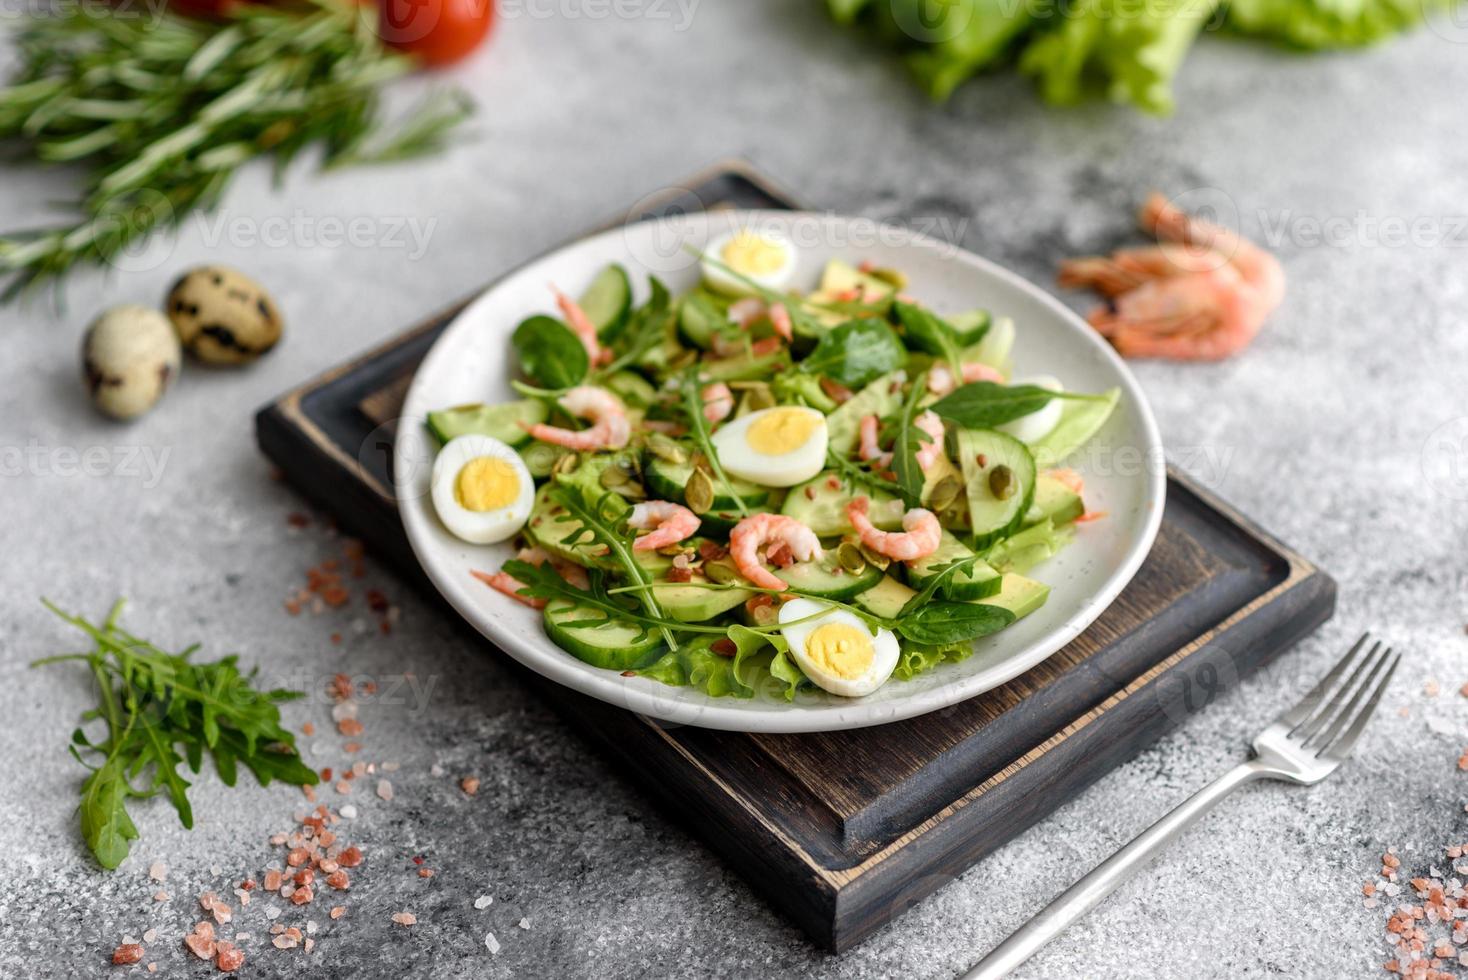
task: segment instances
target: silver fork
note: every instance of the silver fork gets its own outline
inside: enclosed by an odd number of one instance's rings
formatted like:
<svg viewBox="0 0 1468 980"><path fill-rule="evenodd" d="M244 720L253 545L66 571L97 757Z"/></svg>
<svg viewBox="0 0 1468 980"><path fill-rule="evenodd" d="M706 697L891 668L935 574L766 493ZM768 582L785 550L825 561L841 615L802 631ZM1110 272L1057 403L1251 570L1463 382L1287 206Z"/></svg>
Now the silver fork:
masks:
<svg viewBox="0 0 1468 980"><path fill-rule="evenodd" d="M1401 658L1377 641L1363 658L1356 657L1371 638L1363 635L1351 649L1307 695L1255 738L1252 757L1195 794L1077 882L967 972L961 980L996 980L1012 971L1098 904L1233 790L1256 779L1274 779L1310 786L1327 778L1346 759L1369 721ZM1337 684L1354 660L1356 664L1344 684ZM1329 692L1336 694L1321 707Z"/></svg>

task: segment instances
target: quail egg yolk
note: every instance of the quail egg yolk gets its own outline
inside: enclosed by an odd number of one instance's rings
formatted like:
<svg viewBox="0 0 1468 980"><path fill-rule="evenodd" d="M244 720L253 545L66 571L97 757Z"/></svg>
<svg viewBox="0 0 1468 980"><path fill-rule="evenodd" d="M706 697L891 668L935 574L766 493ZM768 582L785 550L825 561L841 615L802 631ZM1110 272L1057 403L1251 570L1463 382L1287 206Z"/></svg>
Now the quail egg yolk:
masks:
<svg viewBox="0 0 1468 980"><path fill-rule="evenodd" d="M510 462L501 458L485 456L472 459L460 471L455 482L455 496L459 504L467 510L475 512L486 512L506 507L515 502L520 492L519 480L516 470Z"/></svg>
<svg viewBox="0 0 1468 980"><path fill-rule="evenodd" d="M859 628L845 623L829 623L816 628L807 638L805 648L807 657L826 672L845 679L853 679L859 677L869 670L875 657L875 649L871 635Z"/></svg>
<svg viewBox="0 0 1468 980"><path fill-rule="evenodd" d="M786 251L782 244L745 229L734 236L722 249L721 260L736 272L753 277L768 275L778 272L787 261Z"/></svg>
<svg viewBox="0 0 1468 980"><path fill-rule="evenodd" d="M823 420L818 414L795 408L770 410L751 424L746 435L746 441L751 449L765 455L782 455L792 452L806 443Z"/></svg>

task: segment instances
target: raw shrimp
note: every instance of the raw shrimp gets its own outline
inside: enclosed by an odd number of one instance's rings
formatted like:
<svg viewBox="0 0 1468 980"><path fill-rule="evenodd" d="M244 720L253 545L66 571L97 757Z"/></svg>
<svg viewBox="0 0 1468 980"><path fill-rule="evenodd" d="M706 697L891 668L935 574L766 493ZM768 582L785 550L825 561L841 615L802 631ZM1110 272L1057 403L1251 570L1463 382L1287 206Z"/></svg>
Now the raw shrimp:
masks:
<svg viewBox="0 0 1468 980"><path fill-rule="evenodd" d="M879 441L879 419L877 415L872 414L863 417L860 422L860 438L859 455L862 460L875 462L879 468L884 469L891 464L892 453L881 451Z"/></svg>
<svg viewBox="0 0 1468 980"><path fill-rule="evenodd" d="M764 567L760 549L769 544L768 554L786 547L796 561L817 560L823 556L818 537L808 526L788 516L773 514L756 514L745 518L737 524L730 534L730 553L739 572L754 585L768 589L785 590L789 585Z"/></svg>
<svg viewBox="0 0 1468 980"><path fill-rule="evenodd" d="M937 551L941 542L942 527L935 514L925 509L917 508L907 511L903 518L903 532L884 532L874 527L868 516L870 499L862 495L847 505L847 516L865 546L895 560L914 561L931 555Z"/></svg>
<svg viewBox="0 0 1468 980"><path fill-rule="evenodd" d="M629 524L632 528L651 531L651 533L638 537L633 546L635 550L655 550L684 541L696 533L702 521L688 508L666 501L646 501L635 505L629 518Z"/></svg>
<svg viewBox="0 0 1468 980"><path fill-rule="evenodd" d="M1087 320L1125 356L1131 357L1157 357L1184 360L1216 360L1226 358L1245 348L1254 339L1263 323L1256 300L1231 265L1224 265L1212 271L1152 281L1117 298L1114 310L1102 308L1092 312Z"/></svg>
<svg viewBox="0 0 1468 980"><path fill-rule="evenodd" d="M920 469L925 471L931 468L944 451L945 429L941 418L933 411L926 411L913 422L917 429L931 436L931 441L922 443L916 453L916 458Z"/></svg>
<svg viewBox="0 0 1468 980"><path fill-rule="evenodd" d="M558 305L572 330L580 340L586 351L591 364L595 365L606 361L604 355L612 353L601 349L596 327L578 303L562 292L552 284L551 288L556 296Z"/></svg>
<svg viewBox="0 0 1468 980"><path fill-rule="evenodd" d="M1211 270L1228 261L1215 252L1164 242L1161 246L1147 248L1119 250L1109 257L1087 257L1063 261L1057 281L1066 288L1092 288L1110 299L1137 288L1149 281Z"/></svg>
<svg viewBox="0 0 1468 980"><path fill-rule="evenodd" d="M948 364L940 363L933 365L928 374L928 388L931 393L940 396L947 395L958 387L951 369ZM967 384L983 381L1003 384L1005 380L1003 375L996 369L979 361L962 364L962 383Z"/></svg>
<svg viewBox="0 0 1468 980"><path fill-rule="evenodd" d="M704 419L711 424L716 424L724 420L734 411L735 405L734 395L728 385L722 382L715 382L704 387L701 392Z"/></svg>
<svg viewBox="0 0 1468 980"><path fill-rule="evenodd" d="M526 427L533 438L578 451L615 450L624 448L630 440L631 426L624 405L615 395L604 389L592 386L581 386L568 390L559 400L560 406L571 415L591 421L593 425L586 430L575 431L538 423Z"/></svg>

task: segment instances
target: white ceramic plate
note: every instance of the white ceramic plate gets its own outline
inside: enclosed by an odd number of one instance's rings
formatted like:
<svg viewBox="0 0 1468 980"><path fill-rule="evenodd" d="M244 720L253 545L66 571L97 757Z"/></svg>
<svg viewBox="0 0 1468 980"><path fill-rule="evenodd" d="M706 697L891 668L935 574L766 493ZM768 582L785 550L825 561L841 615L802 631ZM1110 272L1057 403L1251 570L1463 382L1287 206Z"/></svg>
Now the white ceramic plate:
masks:
<svg viewBox="0 0 1468 980"><path fill-rule="evenodd" d="M1079 634L1108 606L1137 571L1154 540L1164 508L1165 472L1157 427L1136 380L1111 348L1070 311L1038 287L953 245L865 220L802 213L725 211L629 225L571 244L512 273L467 308L437 342L420 367L408 395L394 451L401 512L410 541L428 575L453 606L493 643L536 672L583 693L667 722L730 730L793 732L841 730L891 722L940 709L1000 685L1044 660ZM608 263L622 263L632 275L639 301L647 294L646 274L656 274L677 294L698 283L698 267L688 248L699 248L722 232L751 223L785 232L800 248L797 288L813 288L826 261L835 258L899 268L911 276L910 292L941 313L984 307L1016 321L1015 374L1053 373L1071 390L1096 392L1121 387L1120 407L1092 444L1068 462L1086 478L1088 506L1109 516L1081 528L1074 544L1030 574L1054 589L1043 609L977 645L975 656L905 681L893 680L869 697L852 701L812 691L794 700L717 698L585 665L554 645L542 631L540 614L489 589L470 576L470 569L496 570L512 554L509 546L470 546L447 533L433 511L428 492L429 468L436 446L422 423L428 411L457 404L511 400L509 337L519 322L534 312L553 312L551 281L575 295Z"/></svg>

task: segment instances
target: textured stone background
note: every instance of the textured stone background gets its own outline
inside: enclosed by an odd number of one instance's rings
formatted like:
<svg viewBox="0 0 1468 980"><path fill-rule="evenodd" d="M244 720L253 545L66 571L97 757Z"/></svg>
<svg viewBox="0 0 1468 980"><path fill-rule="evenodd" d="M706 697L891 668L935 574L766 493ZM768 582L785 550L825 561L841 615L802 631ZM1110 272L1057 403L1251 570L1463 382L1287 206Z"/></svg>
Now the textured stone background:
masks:
<svg viewBox="0 0 1468 980"><path fill-rule="evenodd" d="M99 615L118 593L132 599L131 626L165 643L238 651L273 676L298 684L342 670L389 679L409 671L432 690L403 704L364 706L366 758L402 762L391 804L359 791L352 833L370 853L343 920L323 924L312 972L353 976L952 975L1017 926L1066 884L1240 756L1247 739L1367 626L1410 652L1390 701L1345 775L1310 791L1267 785L1246 790L1022 971L1020 976L1364 976L1386 957L1382 910L1363 910L1359 891L1390 844L1416 869L1468 836L1455 760L1468 740L1465 583L1468 474L1429 483L1420 461L1443 462L1432 432L1464 415L1468 290L1468 146L1461 129L1468 70L1461 45L1431 30L1362 54L1310 57L1209 37L1189 58L1171 120L1098 105L1068 112L1041 108L1026 83L1006 76L971 84L946 108L928 106L895 63L827 25L817 4L766 1L699 6L689 31L654 20L514 19L458 79L479 97L478 139L431 163L329 176L298 172L278 193L253 169L228 194L225 226L188 222L179 240L112 277L79 276L61 314L43 306L1 310L0 446L7 448L0 575L0 749L6 818L0 826L0 975L96 976L121 935L161 929L150 953L164 975L205 974L178 945L198 893L261 872L300 797L286 788L224 790L207 774L194 792L199 827L185 834L162 802L135 808L143 838L120 873L101 874L80 853L73 812L80 772L62 748L89 691L75 672L28 672L25 663L73 642L36 597ZM1045 283L1059 257L1131 241L1130 211L1148 188L1234 202L1248 233L1290 225L1276 245L1292 276L1289 300L1248 355L1220 366L1140 365L1172 454L1252 516L1331 570L1342 586L1339 617L1277 666L1075 800L857 950L835 959L814 950L718 861L616 778L493 660L377 567L370 574L403 608L394 637L351 633L362 599L340 616L286 618L280 600L336 543L285 528L298 499L271 479L252 442L251 411L279 392L697 167L730 153L747 154L817 206L874 216L958 221L964 245ZM85 321L109 303L157 302L177 271L204 260L243 266L274 289L292 322L285 345L249 372L189 370L159 410L129 428L101 422L82 398L74 354ZM297 213L308 219L411 216L436 222L425 255L390 247L329 248L305 239L249 247L238 230ZM0 202L4 228L37 223L71 187L64 175L7 167ZM61 450L168 453L161 474L63 475ZM289 976L302 956L268 949L259 901L236 922L250 933L248 976ZM1364 222L1420 217L1437 242L1383 243ZM1298 218L1353 222L1344 242L1315 244ZM167 860L173 901L155 907L146 865ZM292 707L289 720L329 727L325 703ZM472 771L484 781L477 799L463 798L453 780ZM321 741L319 764L340 764L334 732ZM388 923L403 908L420 917L412 931ZM436 878L415 877L411 856L424 854ZM503 947L491 958L482 939L492 929ZM13 446L34 450L17 474Z"/></svg>

